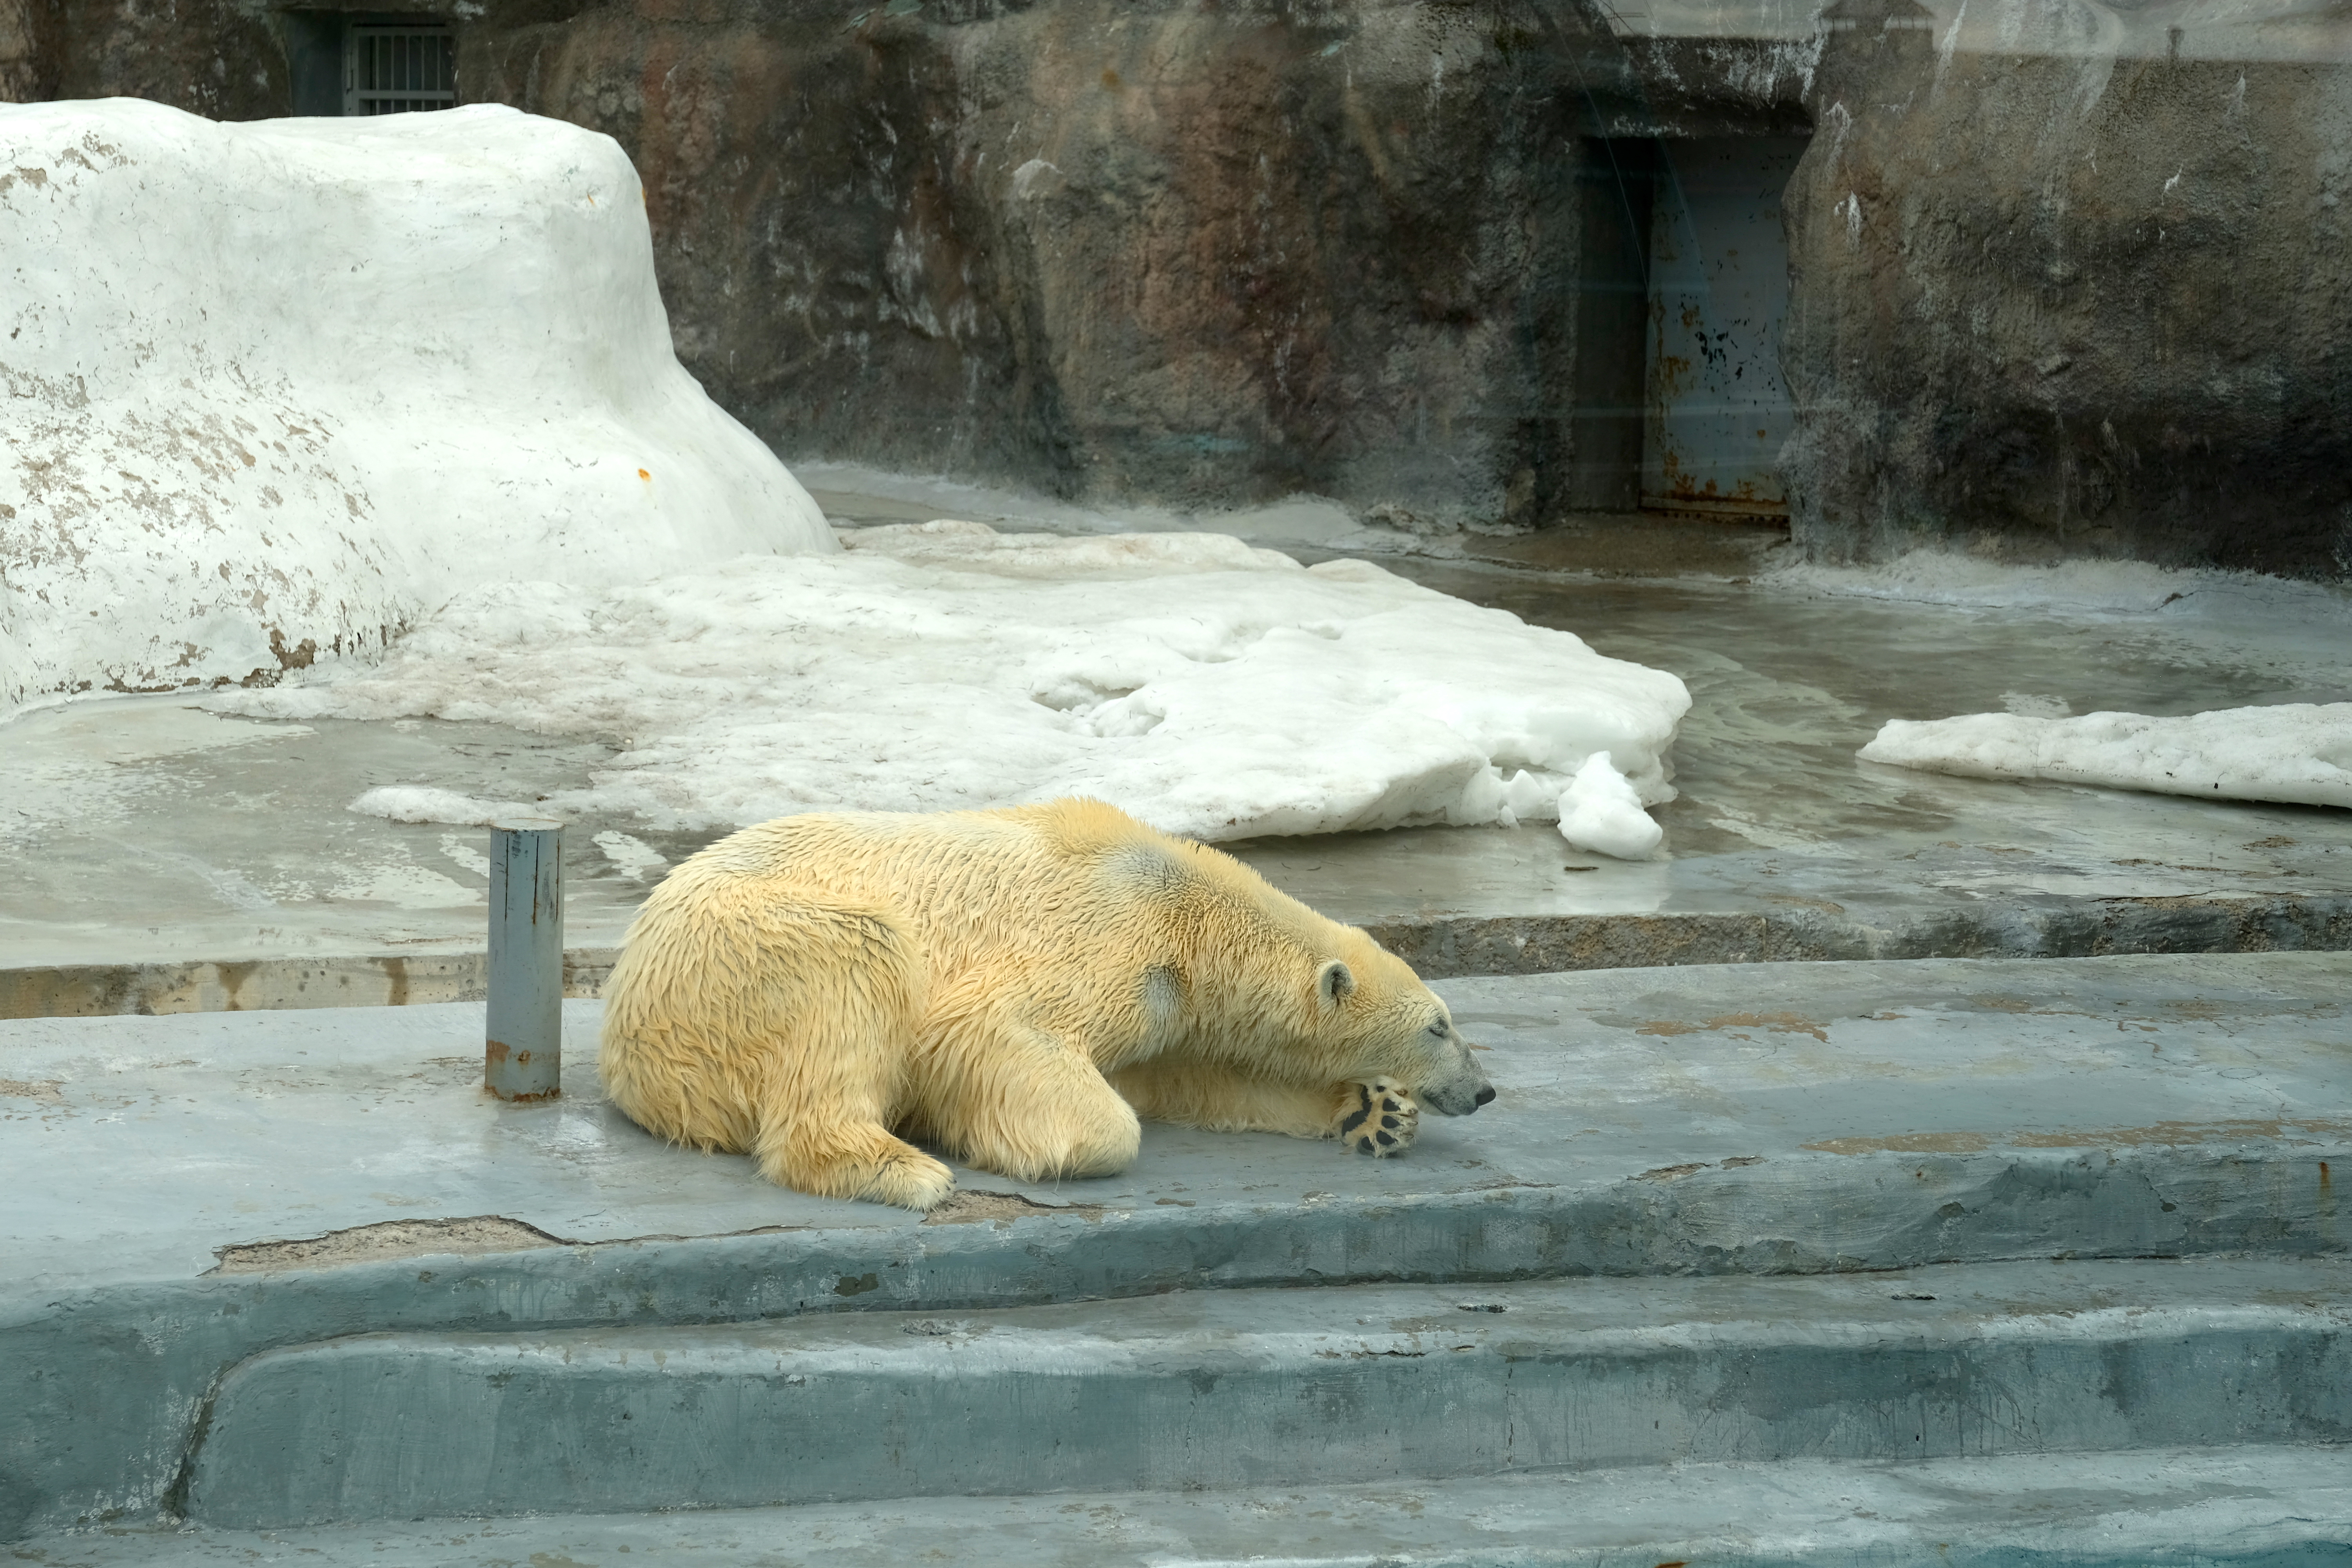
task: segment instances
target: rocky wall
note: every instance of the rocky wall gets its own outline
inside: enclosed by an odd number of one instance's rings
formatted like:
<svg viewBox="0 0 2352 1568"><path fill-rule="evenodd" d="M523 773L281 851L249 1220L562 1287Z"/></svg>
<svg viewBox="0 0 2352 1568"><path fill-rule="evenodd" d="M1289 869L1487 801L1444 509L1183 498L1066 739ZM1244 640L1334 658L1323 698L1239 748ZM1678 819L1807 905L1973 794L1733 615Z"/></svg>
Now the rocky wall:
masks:
<svg viewBox="0 0 2352 1568"><path fill-rule="evenodd" d="M1971 22L1932 18L1906 0L1870 0L1839 16L1815 85L1816 137L1786 197L1794 287L1782 357L1801 419L1786 454L1798 538L1818 557L1879 560L1920 544L1969 548L2016 560L2107 555L2327 577L2352 569L2352 74L2326 57L2352 58L2352 39L2221 40L2208 58L2183 27L2139 39L2116 29L2068 37L2065 5L2000 0Z"/></svg>
<svg viewBox="0 0 2352 1568"><path fill-rule="evenodd" d="M1095 0L1020 8L893 5L796 19L638 2L519 32L486 49L499 97L613 132L644 168L683 355L730 408L793 453L1010 475L1070 495L1230 502L1305 489L1419 522L1539 518L1554 498L1564 449L1575 247L1573 106L1550 88L1540 32L1490 7L1137 5Z"/></svg>
<svg viewBox="0 0 2352 1568"><path fill-rule="evenodd" d="M1818 132L1787 196L1793 292L1782 355L1799 420L1785 455L1796 536L1817 557L1869 560L1927 543L2033 559L2098 553L2332 576L2352 557L2352 324L2341 199L2352 140L2352 23L2301 0L2234 0L2187 13L2054 0L1659 0L1609 15L1581 0L469 0L458 8L463 90L613 133L642 170L679 356L723 405L782 452L1024 482L1066 496L1227 505L1305 489L1412 527L1546 527L1612 490L1589 472L1622 429L1580 405L1623 400L1594 300L1624 282L1591 275L1596 139ZM226 119L286 112L288 17L252 0L0 0L0 88L20 97L134 92Z"/></svg>

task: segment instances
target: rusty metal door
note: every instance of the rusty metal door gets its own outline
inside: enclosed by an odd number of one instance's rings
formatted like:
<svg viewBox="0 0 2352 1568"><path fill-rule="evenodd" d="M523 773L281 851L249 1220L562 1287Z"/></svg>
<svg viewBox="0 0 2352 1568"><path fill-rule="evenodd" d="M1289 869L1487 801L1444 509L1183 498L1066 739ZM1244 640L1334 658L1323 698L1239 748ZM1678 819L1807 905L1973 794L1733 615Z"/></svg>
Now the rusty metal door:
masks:
<svg viewBox="0 0 2352 1568"><path fill-rule="evenodd" d="M1780 367L1780 335L1788 303L1788 261L1780 198L1806 143L1801 138L1679 139L1664 142L1653 207L1642 504L1645 509L1765 519L1787 517L1787 491L1778 455L1792 426L1792 409Z"/></svg>

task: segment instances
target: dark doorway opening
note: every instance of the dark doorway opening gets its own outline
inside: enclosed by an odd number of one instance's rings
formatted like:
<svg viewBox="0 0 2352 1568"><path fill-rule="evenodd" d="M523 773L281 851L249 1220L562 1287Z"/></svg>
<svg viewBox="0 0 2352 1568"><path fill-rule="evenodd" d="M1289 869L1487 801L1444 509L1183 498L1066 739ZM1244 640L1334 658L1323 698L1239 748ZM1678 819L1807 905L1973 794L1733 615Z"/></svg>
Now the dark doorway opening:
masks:
<svg viewBox="0 0 2352 1568"><path fill-rule="evenodd" d="M1648 317L1650 239L1659 147L1655 140L1585 138L1580 142L1578 176L1580 241L1569 507L1577 511L1632 511L1639 506L1643 431L1643 371Z"/></svg>
<svg viewBox="0 0 2352 1568"><path fill-rule="evenodd" d="M298 116L342 117L447 109L458 102L455 29L447 21L429 16L289 10L279 16L288 57L292 113Z"/></svg>
<svg viewBox="0 0 2352 1568"><path fill-rule="evenodd" d="M1576 510L1687 512L1776 521L1788 513L1778 455L1793 425L1793 411L1780 369L1780 338L1788 301L1788 259L1780 199L1806 142L1800 137L1586 139L1580 147L1580 251L1570 506Z"/></svg>

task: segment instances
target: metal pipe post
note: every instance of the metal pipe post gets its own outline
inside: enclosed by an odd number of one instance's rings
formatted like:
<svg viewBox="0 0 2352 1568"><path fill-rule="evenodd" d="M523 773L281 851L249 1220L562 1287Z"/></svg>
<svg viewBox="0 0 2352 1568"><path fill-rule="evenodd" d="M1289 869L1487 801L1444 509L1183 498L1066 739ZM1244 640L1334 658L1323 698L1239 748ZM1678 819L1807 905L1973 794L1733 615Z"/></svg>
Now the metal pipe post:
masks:
<svg viewBox="0 0 2352 1568"><path fill-rule="evenodd" d="M549 1101L560 1094L563 960L562 824L547 818L513 818L492 824L485 1085L500 1100L516 1102Z"/></svg>

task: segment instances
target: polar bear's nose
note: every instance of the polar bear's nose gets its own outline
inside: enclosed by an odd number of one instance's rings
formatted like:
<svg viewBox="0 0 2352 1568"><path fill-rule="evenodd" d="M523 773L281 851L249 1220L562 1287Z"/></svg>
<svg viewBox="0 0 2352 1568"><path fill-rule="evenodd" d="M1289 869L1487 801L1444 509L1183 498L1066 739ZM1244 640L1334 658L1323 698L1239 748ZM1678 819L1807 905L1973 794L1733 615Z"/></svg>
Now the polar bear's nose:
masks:
<svg viewBox="0 0 2352 1568"><path fill-rule="evenodd" d="M1482 1107L1493 1101L1496 1097L1496 1090L1489 1085L1480 1089L1475 1098L1476 1105Z"/></svg>

